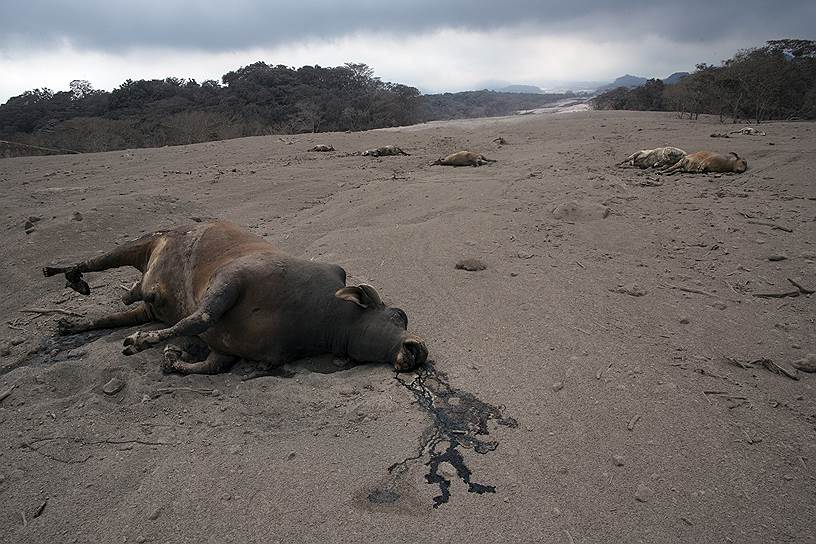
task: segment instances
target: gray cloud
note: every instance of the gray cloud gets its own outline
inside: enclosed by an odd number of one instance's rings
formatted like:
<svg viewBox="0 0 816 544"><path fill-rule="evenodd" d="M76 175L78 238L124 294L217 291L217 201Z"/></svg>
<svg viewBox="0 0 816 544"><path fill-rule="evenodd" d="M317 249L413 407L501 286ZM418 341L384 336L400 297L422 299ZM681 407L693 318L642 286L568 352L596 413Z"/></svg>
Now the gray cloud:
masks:
<svg viewBox="0 0 816 544"><path fill-rule="evenodd" d="M580 33L598 40L632 39L633 33L657 34L671 41L705 43L730 37L749 38L756 35L755 43L776 37L812 38L816 32L816 1L704 0L664 2L657 0L625 0L613 2L586 0L557 1L515 0L407 0L386 2L370 0L306 0L288 3L259 0L212 1L146 0L138 2L123 0L28 0L9 7L9 0L3 0L6 6L0 19L0 51L9 56L16 50L46 48L65 40L82 49L112 52L135 48L153 47L221 51L278 45L297 41L333 38L359 32L404 35L449 28L469 29L479 31L500 28L519 28L519 32Z"/></svg>

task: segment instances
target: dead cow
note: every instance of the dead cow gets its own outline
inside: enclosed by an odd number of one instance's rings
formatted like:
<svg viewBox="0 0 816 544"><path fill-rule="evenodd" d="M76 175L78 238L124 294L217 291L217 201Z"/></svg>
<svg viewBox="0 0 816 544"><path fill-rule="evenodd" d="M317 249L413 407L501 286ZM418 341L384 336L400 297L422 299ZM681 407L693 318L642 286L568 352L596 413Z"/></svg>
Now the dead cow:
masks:
<svg viewBox="0 0 816 544"><path fill-rule="evenodd" d="M397 146L391 145L387 145L382 147L365 150L362 154L364 156L372 156L377 157L381 156L410 155Z"/></svg>
<svg viewBox="0 0 816 544"><path fill-rule="evenodd" d="M667 174L678 172L693 173L705 173L709 172L720 173L734 172L735 173L741 173L747 171L747 161L739 157L736 153L732 152L727 156L711 152L702 151L690 154L672 166L660 171Z"/></svg>
<svg viewBox="0 0 816 544"><path fill-rule="evenodd" d="M729 134L757 135L762 136L766 136L765 132L755 128L751 127L744 127L744 128L736 130L729 132Z"/></svg>
<svg viewBox="0 0 816 544"><path fill-rule="evenodd" d="M487 158L481 154L470 151L460 151L449 155L433 162L432 165L441 165L458 167L461 166L472 166L477 167L489 163L498 161Z"/></svg>
<svg viewBox="0 0 816 544"><path fill-rule="evenodd" d="M632 154L618 164L620 166L627 164L643 169L650 168L661 168L673 165L686 156L686 152L680 148L674 147L660 147L660 148L641 150Z"/></svg>
<svg viewBox="0 0 816 544"><path fill-rule="evenodd" d="M315 354L330 353L362 362L390 363L399 371L409 371L425 362L428 352L422 339L407 332L407 316L403 310L385 305L374 288L368 285L346 286L346 272L339 266L294 258L279 251L263 239L227 222L211 222L149 234L101 256L66 267L47 267L42 270L46 277L64 273L70 287L86 295L91 291L81 274L131 265L143 273L142 278L122 299L125 304L137 304L131 309L96 319L64 319L58 323L60 334L72 334L93 329L129 326L156 321L169 325L164 329L134 333L125 339L123 353L128 356L174 338L186 348L166 346L162 368L169 372L214 374L226 370L239 358L278 364ZM209 353L205 358L190 355L196 345Z"/></svg>

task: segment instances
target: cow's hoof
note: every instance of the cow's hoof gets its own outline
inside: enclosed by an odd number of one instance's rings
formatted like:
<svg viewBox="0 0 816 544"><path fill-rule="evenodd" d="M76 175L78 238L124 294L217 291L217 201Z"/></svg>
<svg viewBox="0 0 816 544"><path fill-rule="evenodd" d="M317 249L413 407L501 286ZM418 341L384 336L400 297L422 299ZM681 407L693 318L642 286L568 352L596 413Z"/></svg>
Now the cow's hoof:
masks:
<svg viewBox="0 0 816 544"><path fill-rule="evenodd" d="M182 359L182 350L176 346L172 345L168 345L164 348L161 366L162 373L167 374L178 372L177 365Z"/></svg>
<svg viewBox="0 0 816 544"><path fill-rule="evenodd" d="M76 281L67 281L66 286L79 293L83 295L90 295L90 287L83 279L79 279Z"/></svg>
<svg viewBox="0 0 816 544"><path fill-rule="evenodd" d="M125 346L122 353L127 356L132 355L149 348L154 344L150 341L151 333L137 332L124 339L123 344Z"/></svg>
<svg viewBox="0 0 816 544"><path fill-rule="evenodd" d="M79 293L88 296L90 293L90 286L82 278L82 273L73 268L65 272L66 286L74 290Z"/></svg>
<svg viewBox="0 0 816 544"><path fill-rule="evenodd" d="M63 336L77 334L86 331L90 329L90 323L87 319L81 318L71 318L63 317L57 321L57 328L58 334Z"/></svg>

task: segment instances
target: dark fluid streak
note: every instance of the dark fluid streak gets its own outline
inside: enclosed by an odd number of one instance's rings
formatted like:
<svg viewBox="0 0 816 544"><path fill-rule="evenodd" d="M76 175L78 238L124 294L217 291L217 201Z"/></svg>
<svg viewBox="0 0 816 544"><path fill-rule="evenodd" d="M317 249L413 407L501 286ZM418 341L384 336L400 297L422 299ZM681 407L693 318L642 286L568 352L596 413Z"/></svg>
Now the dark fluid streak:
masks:
<svg viewBox="0 0 816 544"><path fill-rule="evenodd" d="M446 462L455 468L457 477L468 486L468 491L479 494L496 492L496 487L471 481L472 472L459 448L472 449L481 455L496 450L499 442L480 439L489 433L488 422L494 420L497 424L514 428L518 424L513 418L502 416L502 408L483 402L470 393L451 387L446 375L433 367L432 361L428 361L423 367L417 370L414 379L409 381L397 374L396 380L413 394L417 402L432 418L432 425L424 431L416 454L389 467L389 472L396 477L405 471L410 463L421 460L427 455L429 459L425 464L429 469L425 477L427 482L438 486L440 494L433 498L433 507L437 508L449 500L451 481L439 472L440 465Z"/></svg>

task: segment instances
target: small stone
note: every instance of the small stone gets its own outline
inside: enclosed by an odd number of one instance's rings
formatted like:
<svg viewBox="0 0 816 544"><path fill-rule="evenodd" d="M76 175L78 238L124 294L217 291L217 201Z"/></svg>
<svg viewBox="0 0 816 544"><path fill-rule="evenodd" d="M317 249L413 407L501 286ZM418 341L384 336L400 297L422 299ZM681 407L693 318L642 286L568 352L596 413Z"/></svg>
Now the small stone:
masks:
<svg viewBox="0 0 816 544"><path fill-rule="evenodd" d="M611 289L611 291L622 294L626 294L631 296L638 297L646 295L649 292L639 287L635 282L627 286L620 286L615 289Z"/></svg>
<svg viewBox="0 0 816 544"><path fill-rule="evenodd" d="M11 354L11 350L9 346L4 344L5 345L0 346L0 357L5 357L10 355Z"/></svg>
<svg viewBox="0 0 816 544"><path fill-rule="evenodd" d="M635 495L635 499L639 502L645 503L649 501L653 497L653 493L652 489L647 486L641 484L639 485Z"/></svg>
<svg viewBox="0 0 816 544"><path fill-rule="evenodd" d="M38 216L29 216L27 220L30 223L36 223L42 220L42 218Z"/></svg>
<svg viewBox="0 0 816 544"><path fill-rule="evenodd" d="M712 307L719 310L724 310L728 308L727 304L723 302L718 301L711 304Z"/></svg>
<svg viewBox="0 0 816 544"><path fill-rule="evenodd" d="M451 464L447 462L441 462L438 467L438 473L445 478L449 480L453 479L457 476L457 472L455 468Z"/></svg>
<svg viewBox="0 0 816 544"><path fill-rule="evenodd" d="M162 512L161 507L156 507L148 516L148 520L152 520L151 521L155 520L159 518Z"/></svg>
<svg viewBox="0 0 816 544"><path fill-rule="evenodd" d="M9 341L11 345L14 346L20 345L26 341L26 339L22 337L16 337Z"/></svg>
<svg viewBox="0 0 816 544"><path fill-rule="evenodd" d="M679 319L679 323L684 324L688 324L690 323L690 319L687 317L683 317Z"/></svg>
<svg viewBox="0 0 816 544"><path fill-rule="evenodd" d="M615 455L611 458L613 459L613 464L616 466L624 466L625 462L624 457L620 455Z"/></svg>
<svg viewBox="0 0 816 544"><path fill-rule="evenodd" d="M804 372L812 373L816 372L816 353L808 353L804 358L796 360L792 364L795 368Z"/></svg>
<svg viewBox="0 0 816 544"><path fill-rule="evenodd" d="M487 267L484 263L477 259L468 258L470 259L463 259L456 263L455 269L459 270L463 270L472 272L485 270Z"/></svg>
<svg viewBox="0 0 816 544"><path fill-rule="evenodd" d="M768 260L773 262L778 261L782 261L787 259L786 255L778 254L768 255Z"/></svg>
<svg viewBox="0 0 816 544"><path fill-rule="evenodd" d="M108 395L114 395L123 389L126 383L119 379L114 377L106 383L103 387L103 392Z"/></svg>
<svg viewBox="0 0 816 544"><path fill-rule="evenodd" d="M74 212L72 216L72 220L77 221L82 221L83 219L83 218L82 214L78 212Z"/></svg>
<svg viewBox="0 0 816 544"><path fill-rule="evenodd" d="M554 382L552 386L552 390L555 392L557 392L563 389L564 385L564 383L562 382Z"/></svg>
<svg viewBox="0 0 816 544"><path fill-rule="evenodd" d="M287 460L293 460L296 456L296 452L292 451L287 455Z"/></svg>
<svg viewBox="0 0 816 544"><path fill-rule="evenodd" d="M511 272L510 275L512 277L517 277L519 274L516 272Z"/></svg>
<svg viewBox="0 0 816 544"><path fill-rule="evenodd" d="M234 445L229 449L229 453L232 455L236 455L241 452L241 446L237 445Z"/></svg>
<svg viewBox="0 0 816 544"><path fill-rule="evenodd" d="M792 481L794 479L793 476L789 475L784 475L783 478L787 481Z"/></svg>
<svg viewBox="0 0 816 544"><path fill-rule="evenodd" d="M216 389L213 389L211 393L211 395L216 397L221 395L221 394L220 390Z"/></svg>

